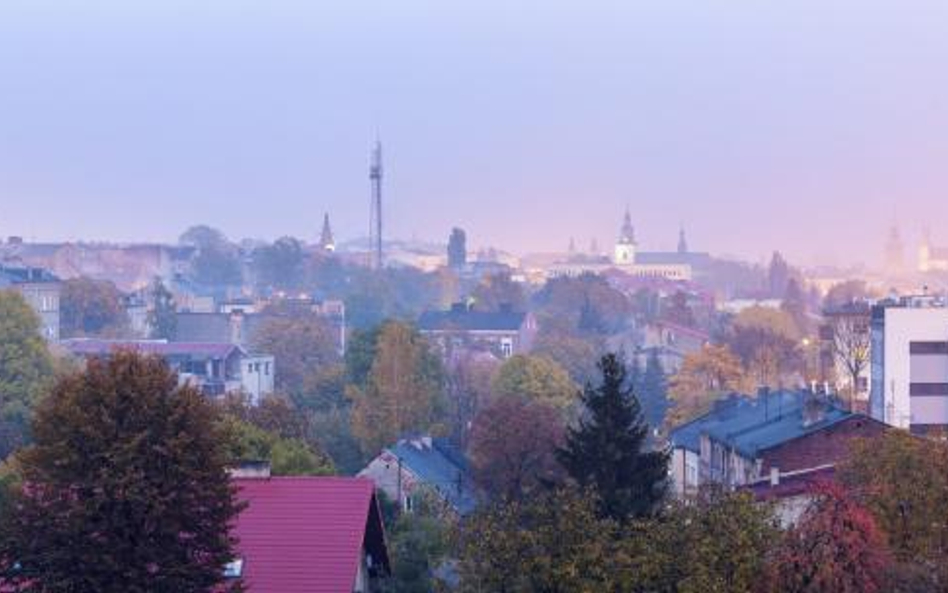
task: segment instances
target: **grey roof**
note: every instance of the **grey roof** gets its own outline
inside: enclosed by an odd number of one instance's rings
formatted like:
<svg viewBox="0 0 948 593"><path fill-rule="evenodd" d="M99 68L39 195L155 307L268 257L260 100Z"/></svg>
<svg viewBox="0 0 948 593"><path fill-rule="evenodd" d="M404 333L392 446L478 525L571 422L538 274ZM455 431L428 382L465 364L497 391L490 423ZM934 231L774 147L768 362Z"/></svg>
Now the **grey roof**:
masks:
<svg viewBox="0 0 948 593"><path fill-rule="evenodd" d="M428 485L432 487L461 515L469 514L476 507L476 498L466 460L460 452L442 439L433 439L431 447L417 446L410 441L404 440L389 449L391 453L400 459L402 464Z"/></svg>
<svg viewBox="0 0 948 593"><path fill-rule="evenodd" d="M427 311L422 314L418 322L419 329L426 331L447 331L451 330L474 331L519 331L523 324L527 313L501 310L497 311L460 310L453 309L448 311Z"/></svg>
<svg viewBox="0 0 948 593"><path fill-rule="evenodd" d="M731 393L727 398L715 402L712 410L697 418L673 429L669 435L669 439L674 447L687 449L696 453L700 453L700 441L701 435L717 425L735 418L744 411L754 407L754 402L750 397Z"/></svg>
<svg viewBox="0 0 948 593"><path fill-rule="evenodd" d="M706 263L710 258L709 254L694 252L681 253L677 252L635 252L635 264L656 265L696 265Z"/></svg>
<svg viewBox="0 0 948 593"><path fill-rule="evenodd" d="M75 338L62 341L61 344L71 353L78 356L107 356L119 349L128 349L145 354L151 354L166 357L187 356L202 359L226 359L234 353L243 352L238 346L227 343L172 342L154 340L114 340L90 338Z"/></svg>
<svg viewBox="0 0 948 593"><path fill-rule="evenodd" d="M0 286L6 286L29 283L55 283L59 282L59 278L49 271L43 268L26 266L13 266L0 264Z"/></svg>

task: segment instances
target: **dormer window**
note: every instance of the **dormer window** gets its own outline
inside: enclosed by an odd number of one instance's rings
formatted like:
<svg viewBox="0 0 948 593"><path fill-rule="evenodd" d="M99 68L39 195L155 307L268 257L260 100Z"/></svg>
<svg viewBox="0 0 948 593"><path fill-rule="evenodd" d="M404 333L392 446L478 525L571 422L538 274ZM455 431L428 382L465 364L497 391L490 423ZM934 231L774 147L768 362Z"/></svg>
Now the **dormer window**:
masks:
<svg viewBox="0 0 948 593"><path fill-rule="evenodd" d="M243 558L239 558L230 562L225 565L223 573L225 578L239 578L242 576L243 562Z"/></svg>

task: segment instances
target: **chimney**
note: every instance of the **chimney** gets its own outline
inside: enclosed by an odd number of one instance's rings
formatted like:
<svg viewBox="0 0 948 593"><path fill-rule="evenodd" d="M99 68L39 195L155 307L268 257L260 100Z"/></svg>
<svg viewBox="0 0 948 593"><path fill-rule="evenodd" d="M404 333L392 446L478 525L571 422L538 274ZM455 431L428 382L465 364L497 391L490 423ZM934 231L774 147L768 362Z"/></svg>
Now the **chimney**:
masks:
<svg viewBox="0 0 948 593"><path fill-rule="evenodd" d="M778 467L772 466L770 469L769 483L771 487L776 487L780 482L780 472Z"/></svg>

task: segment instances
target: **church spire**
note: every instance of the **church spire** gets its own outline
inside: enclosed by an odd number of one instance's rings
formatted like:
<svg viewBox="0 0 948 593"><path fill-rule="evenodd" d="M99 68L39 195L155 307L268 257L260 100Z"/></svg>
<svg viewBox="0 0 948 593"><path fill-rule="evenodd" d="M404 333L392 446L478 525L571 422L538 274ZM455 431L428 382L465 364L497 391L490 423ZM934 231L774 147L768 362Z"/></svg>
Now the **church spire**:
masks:
<svg viewBox="0 0 948 593"><path fill-rule="evenodd" d="M677 249L678 253L683 254L688 253L688 248L684 226L681 224L679 232L678 244Z"/></svg>
<svg viewBox="0 0 948 593"><path fill-rule="evenodd" d="M634 229L632 225L629 208L627 206L625 213L619 239L619 243L626 244L635 244Z"/></svg>
<svg viewBox="0 0 948 593"><path fill-rule="evenodd" d="M328 213L324 213L324 217L319 244L321 249L328 252L331 252L335 250L335 245L329 219Z"/></svg>

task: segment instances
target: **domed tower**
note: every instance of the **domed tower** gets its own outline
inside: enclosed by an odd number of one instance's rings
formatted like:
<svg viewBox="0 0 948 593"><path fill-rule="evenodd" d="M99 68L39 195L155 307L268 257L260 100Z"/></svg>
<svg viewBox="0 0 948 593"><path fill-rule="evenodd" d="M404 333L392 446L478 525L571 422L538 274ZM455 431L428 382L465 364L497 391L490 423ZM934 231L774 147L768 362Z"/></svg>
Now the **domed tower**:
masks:
<svg viewBox="0 0 948 593"><path fill-rule="evenodd" d="M631 266L635 264L636 243L634 235L634 229L631 222L630 212L627 207L625 214L618 241L615 246L614 255L614 264L621 266Z"/></svg>

